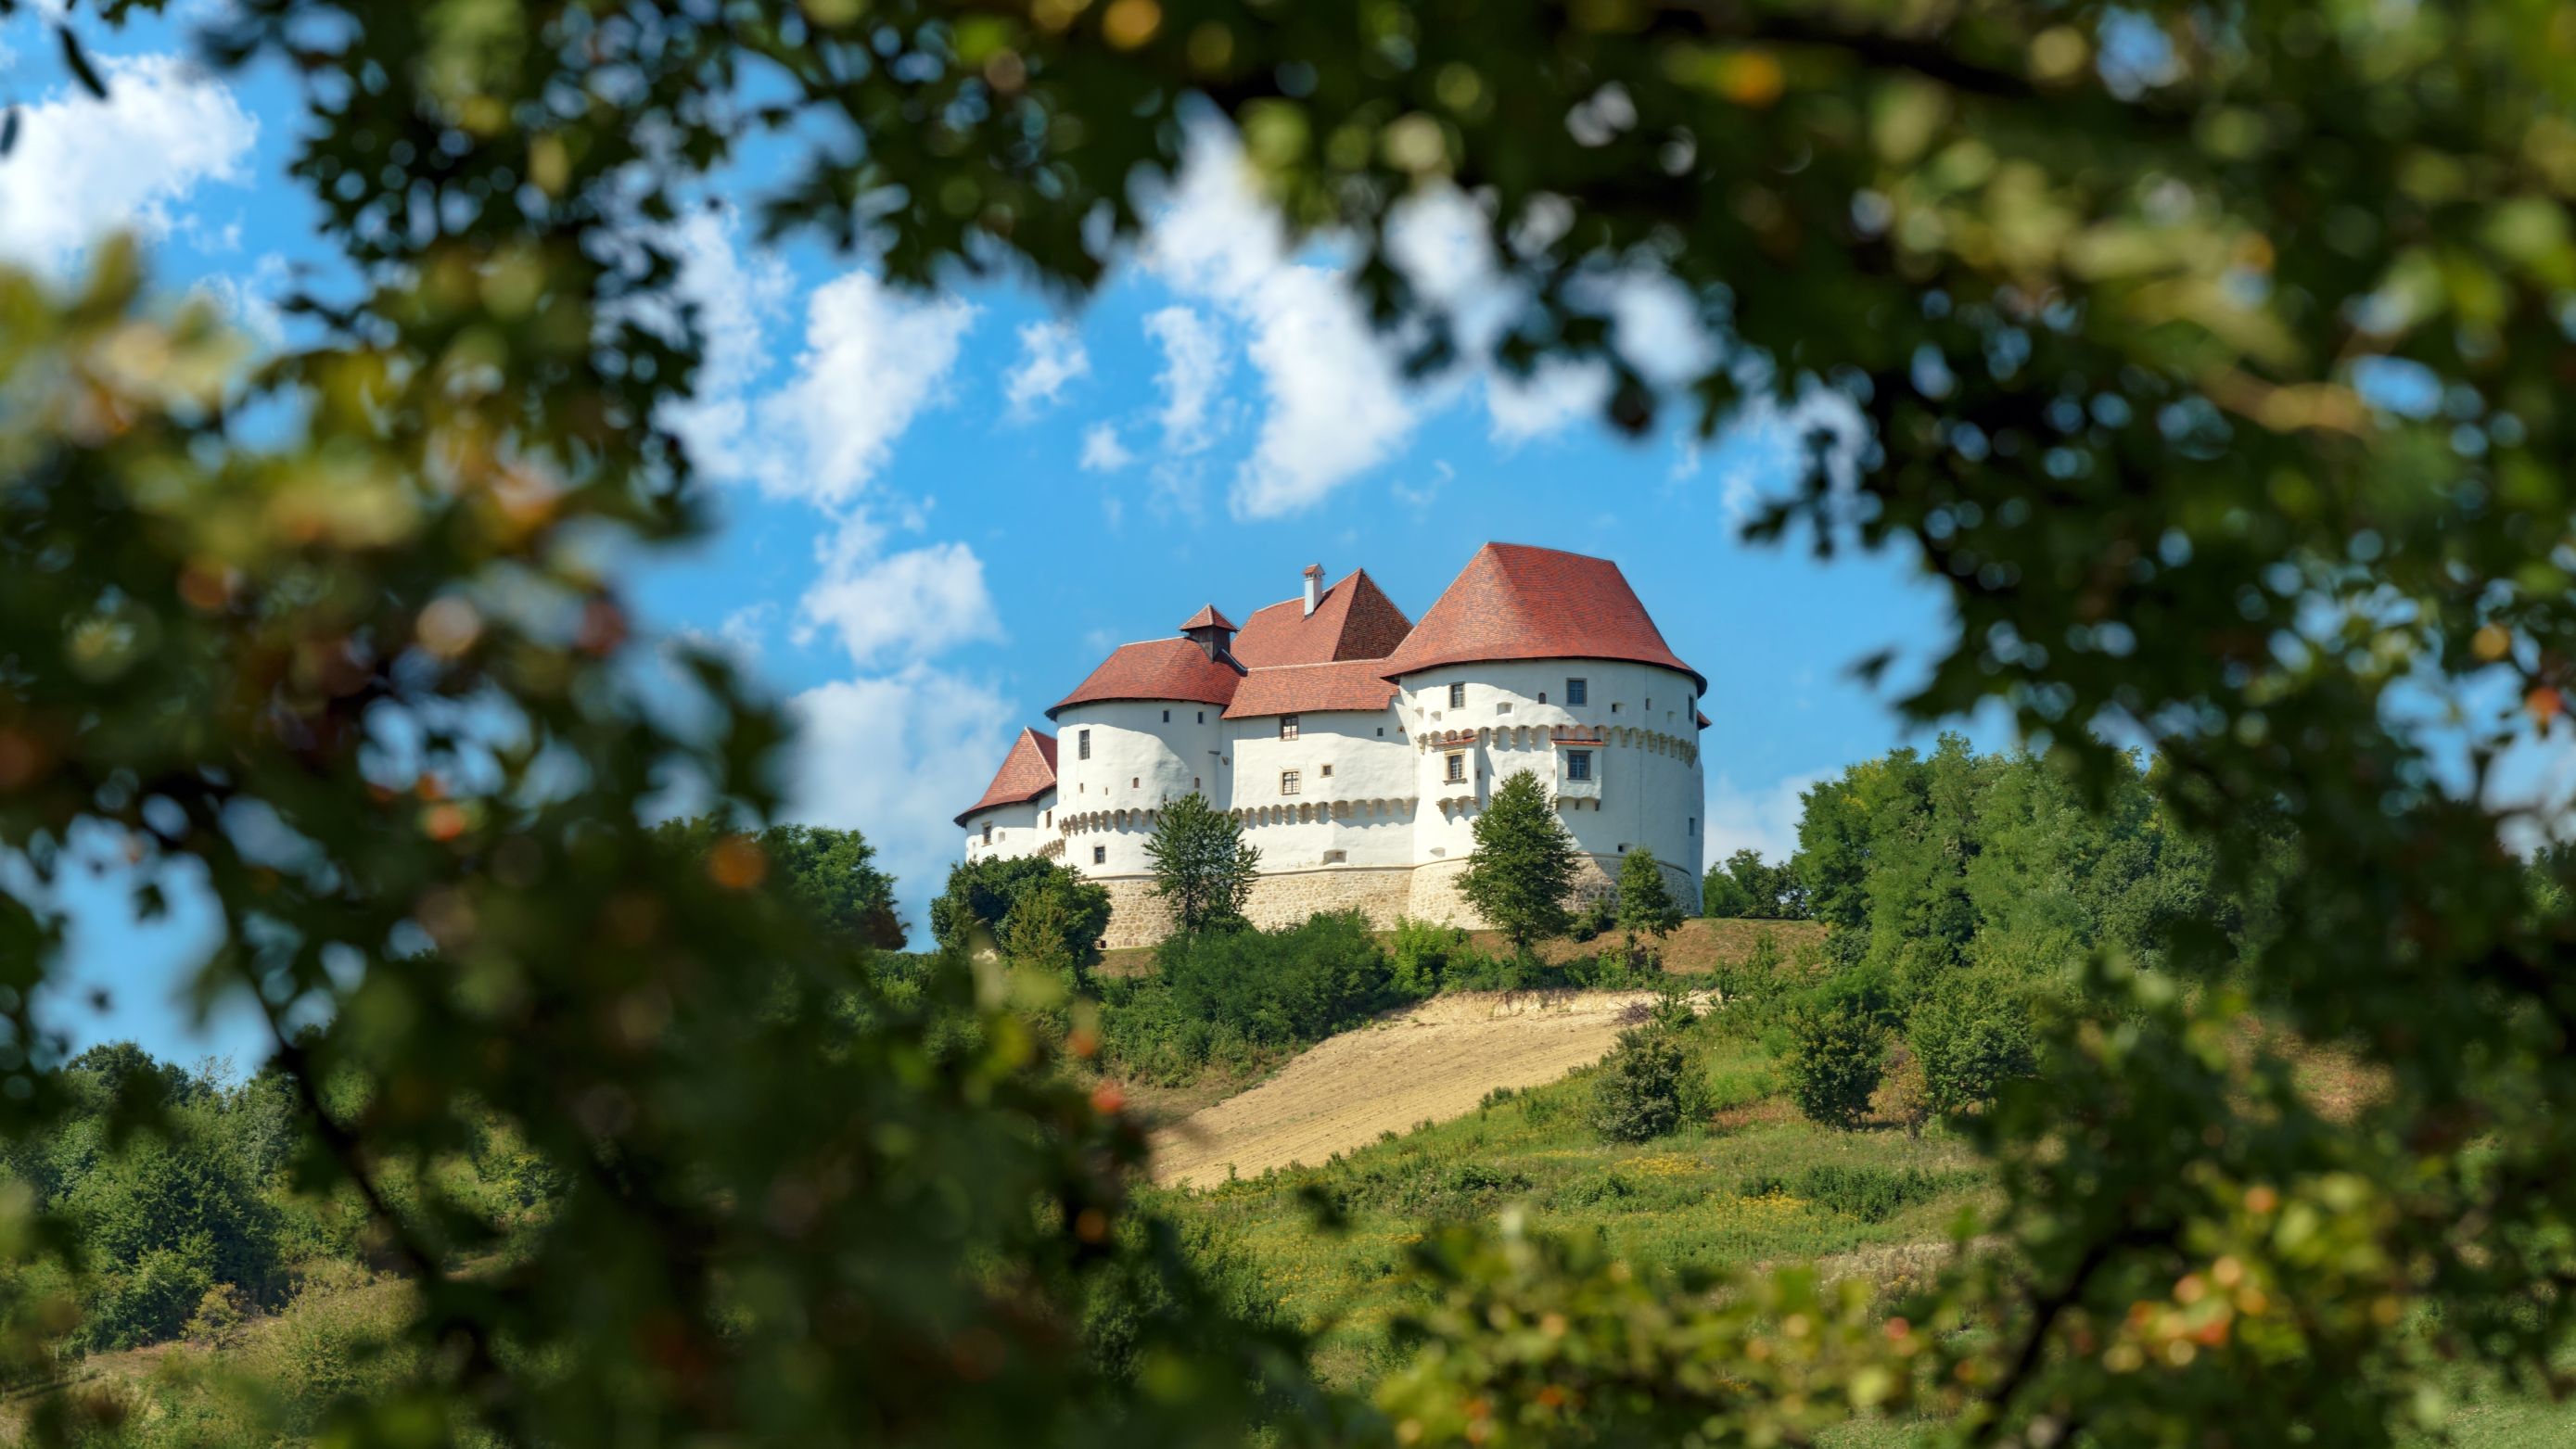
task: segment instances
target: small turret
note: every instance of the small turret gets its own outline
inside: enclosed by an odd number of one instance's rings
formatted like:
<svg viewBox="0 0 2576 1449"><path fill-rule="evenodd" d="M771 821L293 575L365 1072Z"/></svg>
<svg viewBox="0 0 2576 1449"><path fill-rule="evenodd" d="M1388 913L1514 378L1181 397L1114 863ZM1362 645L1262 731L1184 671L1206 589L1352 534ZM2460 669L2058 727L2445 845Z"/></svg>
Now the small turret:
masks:
<svg viewBox="0 0 2576 1449"><path fill-rule="evenodd" d="M1236 626L1209 603L1186 621L1179 632L1198 645L1211 661L1228 657Z"/></svg>

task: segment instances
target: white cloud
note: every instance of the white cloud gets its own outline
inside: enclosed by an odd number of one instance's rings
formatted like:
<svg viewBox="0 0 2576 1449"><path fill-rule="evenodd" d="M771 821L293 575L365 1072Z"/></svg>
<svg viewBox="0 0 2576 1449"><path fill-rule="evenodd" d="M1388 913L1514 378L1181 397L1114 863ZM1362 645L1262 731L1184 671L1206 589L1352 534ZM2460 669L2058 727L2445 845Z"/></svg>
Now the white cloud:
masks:
<svg viewBox="0 0 2576 1449"><path fill-rule="evenodd" d="M863 490L886 461L893 444L920 412L940 400L976 309L954 298L922 299L896 292L865 272L848 274L815 290L808 302L805 348L793 380L751 410L757 453L750 472L763 491L774 496L802 497L827 506L845 504Z"/></svg>
<svg viewBox="0 0 2576 1449"><path fill-rule="evenodd" d="M1090 358L1076 331L1066 323L1035 322L1023 325L1018 334L1022 347L1022 358L1006 377L1006 396L1015 418L1025 419L1058 402L1065 387L1090 373Z"/></svg>
<svg viewBox="0 0 2576 1449"><path fill-rule="evenodd" d="M292 269L283 257L269 253L246 272L212 273L198 283L198 290L229 314L237 326L262 346L274 350L285 343L287 322L280 303L292 279Z"/></svg>
<svg viewBox="0 0 2576 1449"><path fill-rule="evenodd" d="M1868 423L1848 397L1827 388L1810 388L1792 405L1784 409L1767 397L1758 397L1741 408L1704 450L1693 444L1688 456L1690 474L1696 474L1705 463L1714 464L1722 506L1730 522L1745 522L1762 502L1764 485L1804 476L1818 437L1824 439L1823 461L1834 494L1847 499L1856 490L1859 459L1868 437Z"/></svg>
<svg viewBox="0 0 2576 1449"><path fill-rule="evenodd" d="M1516 378L1498 370L1488 374L1485 387L1493 440L1512 446L1561 432L1570 425L1599 416L1609 395L1610 377L1607 368L1597 362L1551 359L1539 363L1526 378Z"/></svg>
<svg viewBox="0 0 2576 1449"><path fill-rule="evenodd" d="M803 643L821 629L835 633L853 662L864 667L886 660L919 660L960 644L1002 636L997 613L985 582L982 562L969 546L953 541L890 554L879 552L880 532L862 520L852 518L817 548L823 571L800 601L797 641Z"/></svg>
<svg viewBox="0 0 2576 1449"><path fill-rule="evenodd" d="M1798 849L1797 827L1803 808L1799 796L1819 782L1839 776L1839 770L1818 770L1748 787L1738 785L1730 776L1720 775L1708 781L1705 823L1706 854L1703 866L1721 861L1739 849L1752 848L1767 861L1776 864L1786 861Z"/></svg>
<svg viewBox="0 0 2576 1449"><path fill-rule="evenodd" d="M1233 140L1202 132L1166 209L1152 224L1145 252L1147 264L1178 292L1218 306L1250 333L1249 357L1260 378L1268 407L1252 453L1241 466L1231 491L1238 515L1270 518L1306 509L1390 455L1419 420L1387 347L1372 331L1338 268L1296 261L1289 253L1286 229L1274 209L1258 196Z"/></svg>
<svg viewBox="0 0 2576 1449"><path fill-rule="evenodd" d="M1084 471L1104 473L1120 471L1134 463L1136 457L1121 440L1114 423L1102 422L1093 425L1085 431L1079 465Z"/></svg>
<svg viewBox="0 0 2576 1449"><path fill-rule="evenodd" d="M944 886L947 868L959 857L962 835L951 819L980 796L1019 727L1012 703L997 691L959 674L915 663L893 674L829 683L794 696L789 706L800 726L787 783L788 814L805 823L860 830L879 852L879 865L897 876L898 898L917 945L929 941L927 904Z"/></svg>
<svg viewBox="0 0 2576 1449"><path fill-rule="evenodd" d="M68 89L23 110L17 146L0 169L0 256L56 273L68 269L84 247L106 232L124 227L161 235L176 225L170 209L203 183L246 181L245 163L257 140L258 124L225 86L198 73L177 56L155 55L105 61L109 98L104 102Z"/></svg>
<svg viewBox="0 0 2576 1449"><path fill-rule="evenodd" d="M1163 308L1145 319L1145 330L1158 343L1165 360L1157 379L1165 400L1159 416L1165 450L1177 456L1202 451L1214 438L1210 407L1231 366L1223 337L1200 313L1184 305Z"/></svg>
<svg viewBox="0 0 2576 1449"><path fill-rule="evenodd" d="M758 452L749 434L750 411L747 394L769 362L768 331L781 312L793 281L785 262L771 253L747 251L742 242L739 216L730 208L693 210L665 238L679 258L678 298L695 306L705 349L692 400L668 406L665 421L685 442L696 465L718 476L742 476L755 468Z"/></svg>

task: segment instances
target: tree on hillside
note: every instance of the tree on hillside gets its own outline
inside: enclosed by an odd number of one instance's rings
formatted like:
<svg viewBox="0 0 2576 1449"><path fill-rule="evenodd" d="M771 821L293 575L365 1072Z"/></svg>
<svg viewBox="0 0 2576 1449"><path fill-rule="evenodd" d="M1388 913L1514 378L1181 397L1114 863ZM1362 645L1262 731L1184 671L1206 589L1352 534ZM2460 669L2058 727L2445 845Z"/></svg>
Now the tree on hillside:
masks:
<svg viewBox="0 0 2576 1449"><path fill-rule="evenodd" d="M1626 953L1632 962L1638 960L1638 936L1645 935L1655 945L1680 925L1684 915L1665 881L1661 867L1650 850L1641 846L1632 848L1623 859L1617 888L1617 922L1625 937Z"/></svg>
<svg viewBox="0 0 2576 1449"><path fill-rule="evenodd" d="M1793 863L1767 865L1758 851L1747 848L1736 851L1721 862L1711 865L1704 875L1702 915L1709 918L1805 919L1808 914L1805 891Z"/></svg>
<svg viewBox="0 0 2576 1449"><path fill-rule="evenodd" d="M1033 879L1006 912L999 934L1000 952L1013 964L1079 982L1086 964L1073 942L1088 925L1080 919L1073 882L1053 874Z"/></svg>
<svg viewBox="0 0 2576 1449"><path fill-rule="evenodd" d="M1009 922L1017 906L1033 893L1052 893L1057 899L1044 909L1049 919L1058 922L1064 951L1079 968L1094 964L1113 908L1106 888L1083 879L1074 869L1039 856L989 858L952 867L943 893L931 902L930 915L934 937L943 950L972 949L980 935L996 949L1008 949Z"/></svg>
<svg viewBox="0 0 2576 1449"><path fill-rule="evenodd" d="M140 83L79 60L84 32L195 10L216 68L271 77L326 260L282 299L299 321L256 369L217 310L155 298L132 247L91 249L82 279L1 267L0 848L46 885L93 830L130 849L141 906L188 880L215 937L188 985L267 1024L298 1094L363 1096L308 1159L315 1187L356 1200L419 1307L395 1390L323 1406L340 1436L565 1444L898 1434L957 1445L1246 1436L1252 1403L1314 1411L1323 1390L1256 1375L1296 1353L1179 1294L1130 1359L1178 1366L1136 1394L1062 1332L1090 1291L1131 1268L1139 1134L1000 1028L957 1071L919 1069L935 1030L977 1006L835 1015L870 979L848 940L758 889L738 853L664 850L640 823L676 783L745 820L775 815L792 725L717 649L640 635L620 576L700 540L716 510L676 416L718 390L696 262L735 233L693 203L723 194L766 234L836 244L890 288L1006 272L1070 293L1117 274L1182 165L1278 203L1293 235L1325 227L1366 309L1425 366L1587 369L1617 426L1811 418L1789 470L1750 502L1752 538L1896 550L1943 596L1950 621L1897 702L1911 721L2008 717L2098 803L2141 773L2113 740L2151 743L2164 826L2200 842L2229 902L2268 890L2260 932L2165 929L2158 971L2109 970L2097 935L2048 1025L2050 1083L1979 1118L2001 1242L1927 1285L1925 1319L1974 1329L1897 1335L1792 1271L1722 1304L1685 1296L1580 1242L1464 1231L1421 1265L1423 1353L1381 1387L1381 1408L1442 1444L1509 1405L1531 1436L1808 1438L1838 1413L1908 1410L1916 1384L1973 1385L1968 1433L2131 1442L2386 1443L2461 1373L2548 1382L2576 1344L2557 1250L2576 1227L2576 1053L2566 1052L2568 936L2498 841L2537 822L2516 792L2460 788L2501 754L2565 731L2576 594L2566 538L2576 446L2565 321L2576 262L2566 40L2559 6L2348 3L1484 5L1468 24L1432 0L1007 5L246 0L212 8L107 3L60 36L80 86ZM1927 793L1831 936L1924 976L1976 954L1992 874ZM568 1172L559 1217L498 1272L461 1274L436 1162L469 1108L500 1113ZM62 934L16 895L0 903L12 1043L0 1138L41 1138L71 1111L31 1007L71 975ZM2193 1347L2226 1293L2124 1323L2206 1269L2219 1244L2265 1301L2264 1330ZM2346 1122L2290 1086L2282 1043L2343 1042L2383 1087ZM1495 275L1465 290L1412 266L1421 219L1457 224ZM1709 325L1697 348L1628 321L1638 305ZM2054 913L2003 924L2032 958L2060 949ZM1793 1310L1832 1358L1770 1352ZM1566 1334L1534 1349L1518 1325L1570 1304ZM1248 478L1235 501L1260 514L1296 497ZM1578 1354L1585 1394L1546 1397ZM2225 970L2243 990L2171 990ZM25 26L64 9L0 1Z"/></svg>
<svg viewBox="0 0 2576 1449"><path fill-rule="evenodd" d="M1467 867L1456 879L1457 891L1526 958L1539 939L1565 933L1573 919L1565 903L1573 888L1578 860L1574 840L1558 817L1551 795L1534 772L1518 771L1503 779L1471 827L1474 845Z"/></svg>
<svg viewBox="0 0 2576 1449"><path fill-rule="evenodd" d="M701 858L723 841L739 835L759 847L762 869L827 926L882 950L903 950L908 935L894 902L895 879L872 864L877 852L859 831L794 824L775 825L749 832L735 832L714 815L665 822L659 829L663 838Z"/></svg>
<svg viewBox="0 0 2576 1449"><path fill-rule="evenodd" d="M1259 850L1243 840L1241 823L1230 814L1212 809L1200 793L1194 791L1162 809L1146 848L1155 881L1152 893L1168 905L1176 929L1185 933L1240 923L1258 872Z"/></svg>

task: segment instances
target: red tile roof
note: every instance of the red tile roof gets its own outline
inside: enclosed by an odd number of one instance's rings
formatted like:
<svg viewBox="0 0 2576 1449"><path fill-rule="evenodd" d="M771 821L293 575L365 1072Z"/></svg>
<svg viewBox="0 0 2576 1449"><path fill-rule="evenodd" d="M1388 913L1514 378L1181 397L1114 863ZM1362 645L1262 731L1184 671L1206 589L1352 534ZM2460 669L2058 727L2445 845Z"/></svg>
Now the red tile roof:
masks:
<svg viewBox="0 0 2576 1449"><path fill-rule="evenodd" d="M971 816L993 807L1026 802L1056 787L1057 739L1053 736L1024 727L989 786L977 803L954 819L961 827Z"/></svg>
<svg viewBox="0 0 2576 1449"><path fill-rule="evenodd" d="M1394 686L1382 677L1380 661L1363 659L1328 663L1252 669L1245 677L1223 717L1228 719L1332 711L1384 711L1396 693Z"/></svg>
<svg viewBox="0 0 2576 1449"><path fill-rule="evenodd" d="M1051 720L1061 710L1076 704L1116 700L1168 700L1228 705L1244 673L1234 662L1211 659L1196 642L1176 637L1121 645L1072 692L1046 711Z"/></svg>
<svg viewBox="0 0 2576 1449"><path fill-rule="evenodd" d="M1482 661L1556 658L1624 660L1658 665L1689 674L1704 693L1707 680L1672 653L1615 562L1531 545L1486 544L1381 666L1389 679L1442 665Z"/></svg>
<svg viewBox="0 0 2576 1449"><path fill-rule="evenodd" d="M1312 615L1304 614L1302 596L1262 608L1251 615L1231 646L1234 656L1250 669L1386 657L1404 640L1413 626L1363 569L1354 571L1325 591Z"/></svg>
<svg viewBox="0 0 2576 1449"><path fill-rule="evenodd" d="M1205 605L1179 628L1184 634L1191 630L1210 627L1233 631L1238 628L1210 603Z"/></svg>

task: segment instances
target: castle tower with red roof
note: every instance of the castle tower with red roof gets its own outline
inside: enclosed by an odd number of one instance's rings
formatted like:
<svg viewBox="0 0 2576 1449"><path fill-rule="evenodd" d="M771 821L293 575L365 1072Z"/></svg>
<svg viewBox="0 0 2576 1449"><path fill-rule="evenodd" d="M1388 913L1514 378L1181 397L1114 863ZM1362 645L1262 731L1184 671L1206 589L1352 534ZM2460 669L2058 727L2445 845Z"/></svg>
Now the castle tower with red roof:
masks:
<svg viewBox="0 0 2576 1449"><path fill-rule="evenodd" d="M1416 624L1361 570L1326 586L1321 567L1309 567L1299 596L1253 611L1239 629L1211 602L1166 637L1120 646L1048 712L1057 734L1023 731L982 799L959 816L969 859L1044 854L1108 886L1115 904L1107 945L1148 945L1165 931L1144 849L1164 806L1195 791L1241 820L1263 866L1248 912L1259 925L1295 922L1319 910L1359 908L1383 927L1398 916L1479 925L1452 885L1473 847L1472 822L1502 778L1527 769L1547 785L1586 859L1584 893L1606 891L1630 849L1652 849L1677 897L1695 909L1704 847L1698 734L1706 679L1674 654L1615 563L1557 549L1486 544Z"/></svg>

